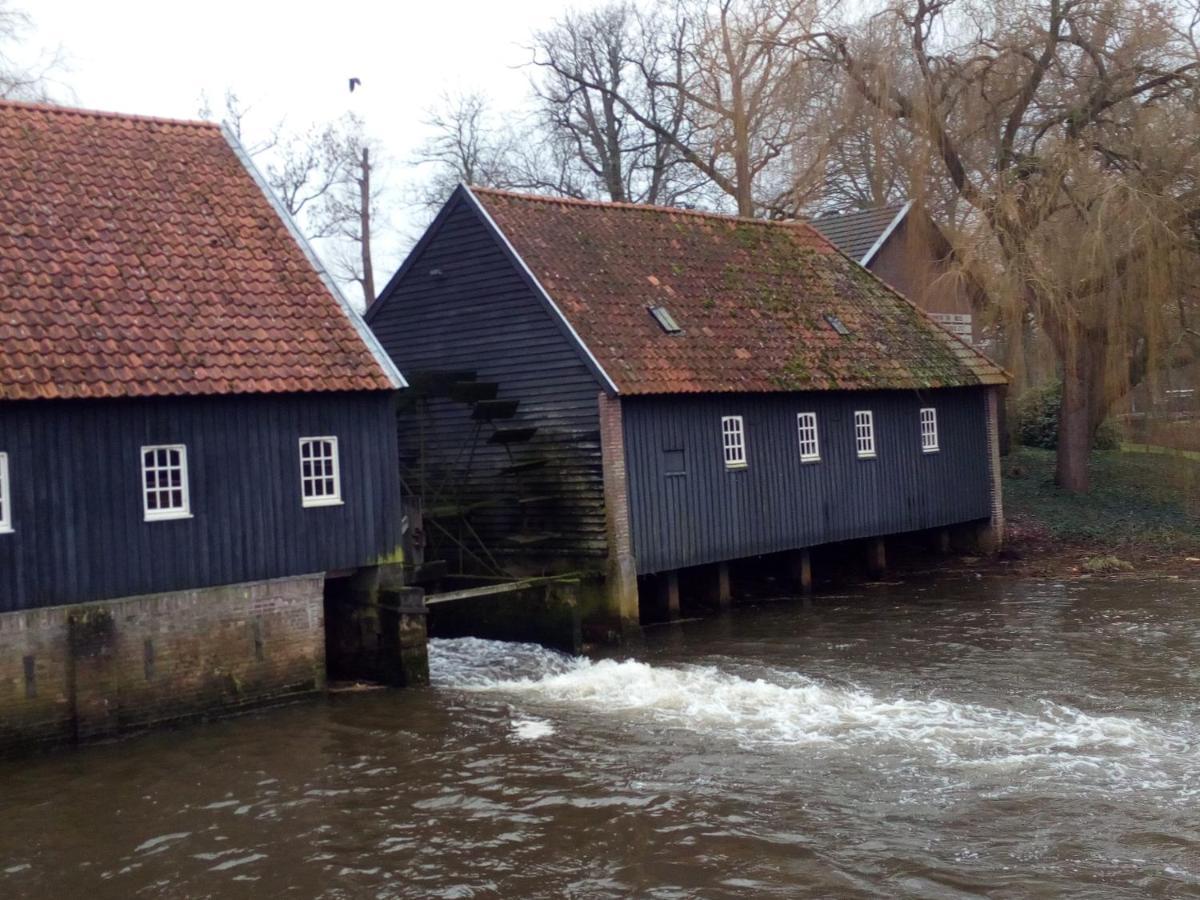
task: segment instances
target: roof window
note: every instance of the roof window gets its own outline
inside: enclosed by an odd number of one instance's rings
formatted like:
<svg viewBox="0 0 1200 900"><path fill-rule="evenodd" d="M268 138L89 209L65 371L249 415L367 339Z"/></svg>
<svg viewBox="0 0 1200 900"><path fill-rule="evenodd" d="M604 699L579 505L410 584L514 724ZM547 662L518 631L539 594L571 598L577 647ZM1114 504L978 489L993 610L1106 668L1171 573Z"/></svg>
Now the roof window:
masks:
<svg viewBox="0 0 1200 900"><path fill-rule="evenodd" d="M649 306L648 310L655 320L666 333L671 334L678 334L682 332L682 329L667 309L661 306Z"/></svg>
<svg viewBox="0 0 1200 900"><path fill-rule="evenodd" d="M851 332L837 315L826 313L825 318L829 325L840 335L847 336Z"/></svg>

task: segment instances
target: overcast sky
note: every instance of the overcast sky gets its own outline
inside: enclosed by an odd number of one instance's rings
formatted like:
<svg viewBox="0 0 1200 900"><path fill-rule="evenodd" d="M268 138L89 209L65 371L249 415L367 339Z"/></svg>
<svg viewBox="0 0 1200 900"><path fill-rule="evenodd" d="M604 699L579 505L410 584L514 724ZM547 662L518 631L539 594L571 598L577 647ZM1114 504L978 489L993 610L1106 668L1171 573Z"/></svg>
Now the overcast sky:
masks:
<svg viewBox="0 0 1200 900"><path fill-rule="evenodd" d="M61 47L68 64L57 99L86 107L160 116L195 118L202 90L219 111L226 87L232 87L252 110L248 128L266 127L281 117L297 128L356 110L387 152L391 187L397 195L404 179L414 177L407 163L423 136L420 120L444 91L484 90L495 99L497 109L518 108L527 95L527 75L518 67L527 60L530 32L546 26L567 7L556 0L359 3L260 2L256 0L35 0L13 0L35 19L31 47ZM396 196L391 205L398 234L377 250L377 282L385 283L407 246L405 232L412 232L413 213L398 208ZM362 79L363 88L350 95L347 84L351 75Z"/></svg>

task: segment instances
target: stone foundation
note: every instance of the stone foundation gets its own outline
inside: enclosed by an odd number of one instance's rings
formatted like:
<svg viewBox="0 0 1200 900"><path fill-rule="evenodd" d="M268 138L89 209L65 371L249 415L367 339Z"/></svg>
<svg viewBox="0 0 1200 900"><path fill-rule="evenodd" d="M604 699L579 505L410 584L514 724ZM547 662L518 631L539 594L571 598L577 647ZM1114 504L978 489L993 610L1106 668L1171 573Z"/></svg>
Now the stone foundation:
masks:
<svg viewBox="0 0 1200 900"><path fill-rule="evenodd" d="M69 743L112 736L172 721L224 714L324 689L325 643L323 616L323 575L319 574L13 613L0 614L0 753L36 744Z"/></svg>
<svg viewBox="0 0 1200 900"><path fill-rule="evenodd" d="M361 569L349 578L329 580L325 594L325 611L327 627L327 668L331 678L368 681L398 687L425 685L429 683L426 612L423 589L404 584L406 571L404 565L380 565Z"/></svg>

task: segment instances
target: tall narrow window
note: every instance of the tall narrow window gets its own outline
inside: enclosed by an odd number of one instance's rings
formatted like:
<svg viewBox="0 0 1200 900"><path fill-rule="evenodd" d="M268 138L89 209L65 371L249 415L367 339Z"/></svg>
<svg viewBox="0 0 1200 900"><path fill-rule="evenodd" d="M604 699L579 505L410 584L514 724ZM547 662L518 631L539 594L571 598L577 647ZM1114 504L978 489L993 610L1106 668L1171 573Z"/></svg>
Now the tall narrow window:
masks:
<svg viewBox="0 0 1200 900"><path fill-rule="evenodd" d="M920 424L921 444L923 452L928 453L937 452L939 449L936 408L921 408L920 413Z"/></svg>
<svg viewBox="0 0 1200 900"><path fill-rule="evenodd" d="M874 458L876 454L875 439L872 411L867 410L863 411L856 411L854 415L856 446L857 458Z"/></svg>
<svg viewBox="0 0 1200 900"><path fill-rule="evenodd" d="M185 518L190 517L186 445L156 445L141 447L144 520L151 521Z"/></svg>
<svg viewBox="0 0 1200 900"><path fill-rule="evenodd" d="M340 475L338 456L338 439L332 436L300 438L300 450L302 505L306 507L328 506L341 504Z"/></svg>
<svg viewBox="0 0 1200 900"><path fill-rule="evenodd" d="M722 420L722 426L724 461L726 469L745 468L747 464L745 450L743 416L724 416Z"/></svg>
<svg viewBox="0 0 1200 900"><path fill-rule="evenodd" d="M801 462L815 462L820 460L817 420L816 414L811 412L797 414L800 456Z"/></svg>
<svg viewBox="0 0 1200 900"><path fill-rule="evenodd" d="M12 523L11 495L10 491L8 457L7 453L0 451L0 533L8 533L13 530Z"/></svg>

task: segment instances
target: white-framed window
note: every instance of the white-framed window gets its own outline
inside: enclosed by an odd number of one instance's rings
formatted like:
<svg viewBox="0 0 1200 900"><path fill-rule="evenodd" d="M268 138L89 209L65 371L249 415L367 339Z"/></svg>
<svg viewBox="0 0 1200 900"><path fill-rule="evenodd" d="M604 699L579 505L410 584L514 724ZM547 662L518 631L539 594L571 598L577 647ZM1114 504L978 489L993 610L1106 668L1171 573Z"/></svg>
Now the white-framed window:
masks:
<svg viewBox="0 0 1200 900"><path fill-rule="evenodd" d="M142 446L141 451L144 520L149 521L190 518L190 510L186 446L181 444Z"/></svg>
<svg viewBox="0 0 1200 900"><path fill-rule="evenodd" d="M815 462L820 460L818 430L816 413L812 412L797 413L797 421L800 457L802 462Z"/></svg>
<svg viewBox="0 0 1200 900"><path fill-rule="evenodd" d="M921 408L920 413L920 424L921 444L923 452L928 453L937 452L939 447L936 408Z"/></svg>
<svg viewBox="0 0 1200 900"><path fill-rule="evenodd" d="M342 503L338 454L338 440L336 436L303 437L299 440L302 506L307 507L338 505Z"/></svg>
<svg viewBox="0 0 1200 900"><path fill-rule="evenodd" d="M10 490L8 456L7 452L0 452L0 534L13 532L12 515L12 502Z"/></svg>
<svg viewBox="0 0 1200 900"><path fill-rule="evenodd" d="M744 425L742 416L726 416L721 419L723 441L724 463L727 469L743 468L747 466L745 447Z"/></svg>
<svg viewBox="0 0 1200 900"><path fill-rule="evenodd" d="M873 419L873 412L868 409L854 412L856 451L858 458L872 458L876 457L875 437Z"/></svg>

